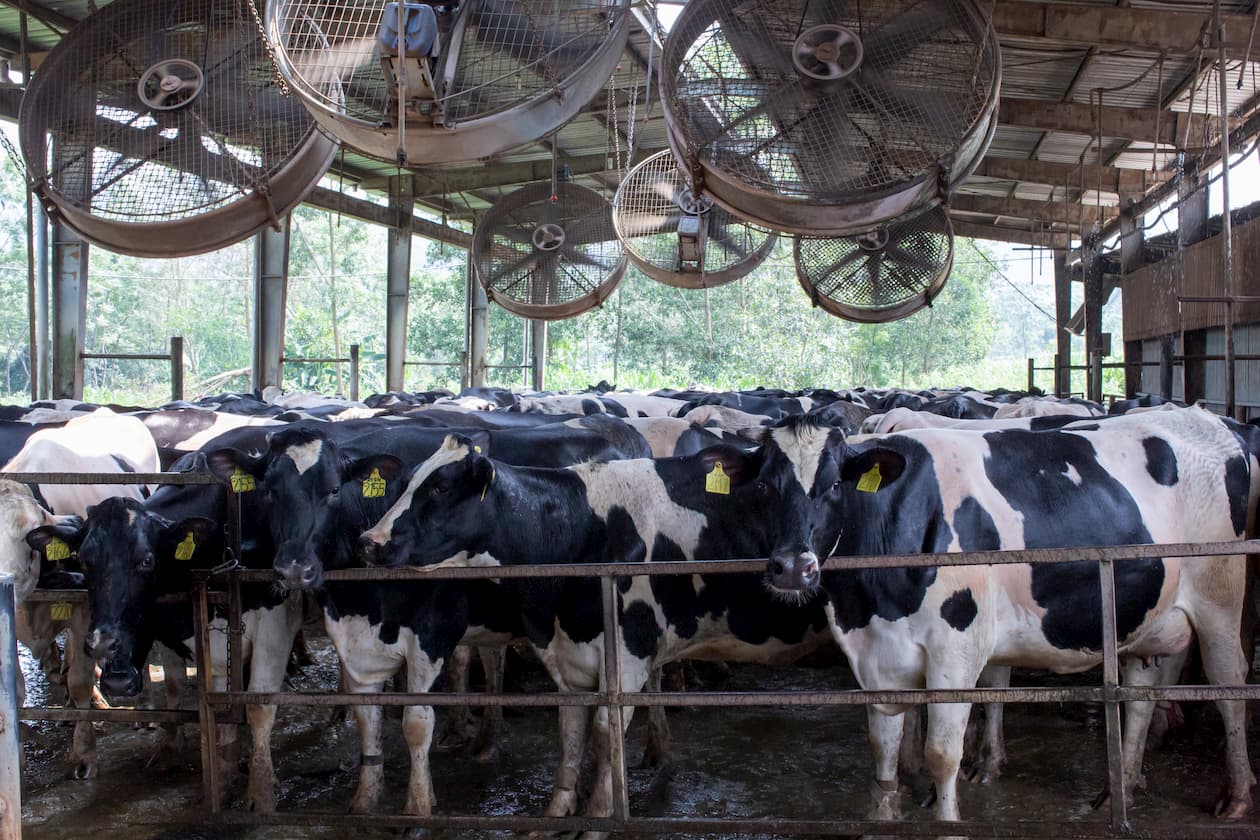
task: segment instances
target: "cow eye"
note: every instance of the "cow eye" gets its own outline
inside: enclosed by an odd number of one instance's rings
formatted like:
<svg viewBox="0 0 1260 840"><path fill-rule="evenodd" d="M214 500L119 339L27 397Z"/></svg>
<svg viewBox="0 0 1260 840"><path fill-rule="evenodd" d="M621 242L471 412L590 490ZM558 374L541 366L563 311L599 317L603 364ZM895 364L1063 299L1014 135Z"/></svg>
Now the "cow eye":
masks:
<svg viewBox="0 0 1260 840"><path fill-rule="evenodd" d="M770 489L769 485L764 480L758 480L755 485L755 489L760 494L765 495L769 493Z"/></svg>
<svg viewBox="0 0 1260 840"><path fill-rule="evenodd" d="M152 571L155 566L155 559L153 554L150 552L144 555L140 560L137 565L138 570L145 572Z"/></svg>
<svg viewBox="0 0 1260 840"><path fill-rule="evenodd" d="M843 482L838 478L831 486L831 490L836 491L840 490Z"/></svg>

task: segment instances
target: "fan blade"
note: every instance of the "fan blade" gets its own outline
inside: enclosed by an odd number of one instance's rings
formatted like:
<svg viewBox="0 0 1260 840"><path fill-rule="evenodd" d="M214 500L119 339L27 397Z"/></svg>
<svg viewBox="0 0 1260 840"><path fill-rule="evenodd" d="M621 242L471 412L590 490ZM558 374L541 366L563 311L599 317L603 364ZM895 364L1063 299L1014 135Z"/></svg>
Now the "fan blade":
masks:
<svg viewBox="0 0 1260 840"><path fill-rule="evenodd" d="M890 246L888 250L888 257L902 265L934 275L941 267L936 260L924 255L909 251L897 246Z"/></svg>
<svg viewBox="0 0 1260 840"><path fill-rule="evenodd" d="M565 225L565 242L575 245L587 245L612 241L617 241L617 236L611 220L610 208L606 205L594 209L583 217L576 219Z"/></svg>
<svg viewBox="0 0 1260 840"><path fill-rule="evenodd" d="M504 265L499 266L492 262L487 273L489 275L488 284L501 291L506 291L506 289L500 289L500 281L516 276L537 256L531 251ZM524 276L529 276L527 271Z"/></svg>
<svg viewBox="0 0 1260 840"><path fill-rule="evenodd" d="M925 151L937 156L952 153L956 148L955 140L965 132L969 124L972 109L969 101L957 99L945 91L929 89L916 89L898 85L876 71L864 72L852 83L861 94L855 105L865 101L888 131L899 133L909 132L916 143Z"/></svg>
<svg viewBox="0 0 1260 840"><path fill-rule="evenodd" d="M735 255L736 259L727 262L726 267L740 263L750 255L751 251L743 246L744 237L739 234L732 236L734 229L732 225L716 224L711 223L708 233L708 240L715 243L729 254ZM707 265L708 270L713 271L718 270L717 266ZM741 234L749 229L745 226L739 226Z"/></svg>
<svg viewBox="0 0 1260 840"><path fill-rule="evenodd" d="M291 44L288 54L291 58L294 74L299 77L309 86L318 91L338 90L343 82L348 81L363 67L373 61L377 55L375 38L350 39L320 48L302 47L294 49Z"/></svg>
<svg viewBox="0 0 1260 840"><path fill-rule="evenodd" d="M598 277L593 279L587 275L591 273L579 271L575 267L562 259L557 259L557 267L564 277L581 290L581 294L586 294L594 290L604 278L607 269L602 267ZM557 287L557 300L559 300L559 291Z"/></svg>
<svg viewBox="0 0 1260 840"><path fill-rule="evenodd" d="M574 265L582 265L595 267L605 271L610 270L617 260L610 256L597 253L592 254L575 247L570 246L566 243L561 249L562 254L567 262Z"/></svg>
<svg viewBox="0 0 1260 840"><path fill-rule="evenodd" d="M622 236L627 239L675 233L679 223L683 217L681 211L667 214L659 214L639 213L621 220Z"/></svg>
<svg viewBox="0 0 1260 840"><path fill-rule="evenodd" d="M716 16L721 28L721 34L727 40L733 53L755 79L768 73L794 79L797 73L792 61L789 45L776 43L769 33L764 21L746 19L746 17L760 17L760 14L742 15L724 4L714 4L719 6ZM767 10L767 3L750 10L756 14Z"/></svg>
<svg viewBox="0 0 1260 840"><path fill-rule="evenodd" d="M924 42L945 32L959 28L954 5L946 0L922 0L914 8L889 17L884 25L873 32L865 33L863 39L864 56L863 65L881 67L900 60Z"/></svg>
<svg viewBox="0 0 1260 840"><path fill-rule="evenodd" d="M876 253L869 256L866 262L866 269L869 281L871 285L871 298L868 304L875 305L882 305L881 293L883 285L881 276L882 260L882 254Z"/></svg>
<svg viewBox="0 0 1260 840"><path fill-rule="evenodd" d="M859 248L854 248L853 250L836 260L824 269L820 271L809 270L808 273L819 278L824 278L829 277L834 273L851 265L864 256L864 252Z"/></svg>

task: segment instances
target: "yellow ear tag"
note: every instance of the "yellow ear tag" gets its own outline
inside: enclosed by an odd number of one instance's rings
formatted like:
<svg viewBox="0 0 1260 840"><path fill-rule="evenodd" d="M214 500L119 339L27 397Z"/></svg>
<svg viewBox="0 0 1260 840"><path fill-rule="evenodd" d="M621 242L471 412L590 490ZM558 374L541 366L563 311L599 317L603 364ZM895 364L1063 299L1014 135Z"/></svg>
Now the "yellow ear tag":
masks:
<svg viewBox="0 0 1260 840"><path fill-rule="evenodd" d="M490 479L484 487L480 499L483 503L487 492L490 485L493 481L495 477L495 472L492 467Z"/></svg>
<svg viewBox="0 0 1260 840"><path fill-rule="evenodd" d="M232 490L238 493L255 491L256 485L254 477L237 467L230 478L231 486Z"/></svg>
<svg viewBox="0 0 1260 840"><path fill-rule="evenodd" d="M183 561L191 560L195 553L196 545L193 534L190 530L186 536L176 547L174 556L176 560Z"/></svg>
<svg viewBox="0 0 1260 840"><path fill-rule="evenodd" d="M369 476L363 480L362 487L362 496L365 498L379 498L384 497L387 483L385 479L381 476L378 468L373 468Z"/></svg>
<svg viewBox="0 0 1260 840"><path fill-rule="evenodd" d="M475 453L481 454L480 453L482 452L482 448L478 445L474 445L473 449Z"/></svg>
<svg viewBox="0 0 1260 840"><path fill-rule="evenodd" d="M877 491L881 483L881 476L878 463L876 463L865 473L860 477L857 483L857 490L864 492L873 492Z"/></svg>
<svg viewBox="0 0 1260 840"><path fill-rule="evenodd" d="M50 608L50 615L53 620L62 621L66 621L71 619L73 612L73 606L70 602L64 601L57 601L52 604Z"/></svg>
<svg viewBox="0 0 1260 840"><path fill-rule="evenodd" d="M705 488L706 492L711 493L725 495L729 495L730 491L730 479L725 473L721 462L715 462L714 466L711 472L706 475Z"/></svg>
<svg viewBox="0 0 1260 840"><path fill-rule="evenodd" d="M54 562L67 559L71 556L71 552L67 543L59 538L54 538L49 541L45 547L45 555L48 560Z"/></svg>

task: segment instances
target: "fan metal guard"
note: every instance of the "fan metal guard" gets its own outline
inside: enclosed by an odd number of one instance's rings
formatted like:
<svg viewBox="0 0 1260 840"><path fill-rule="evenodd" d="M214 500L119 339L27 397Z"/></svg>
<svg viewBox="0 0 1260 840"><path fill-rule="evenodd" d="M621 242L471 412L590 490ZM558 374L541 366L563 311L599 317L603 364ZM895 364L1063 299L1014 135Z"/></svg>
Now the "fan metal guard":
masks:
<svg viewBox="0 0 1260 840"><path fill-rule="evenodd" d="M20 143L29 174L45 206L85 238L113 251L144 257L171 257L215 250L239 242L292 209L316 185L332 161L338 144L321 132L298 102L280 95L268 53L242 0L118 0L86 19L53 48L35 74L22 101L19 120Z"/></svg>
<svg viewBox="0 0 1260 840"><path fill-rule="evenodd" d="M840 318L861 323L883 323L907 317L932 302L941 291L951 271L953 255L953 231L947 209L937 206L914 216L858 235L838 238L797 238L793 247L798 280L815 305Z"/></svg>
<svg viewBox="0 0 1260 840"><path fill-rule="evenodd" d="M613 221L630 261L648 277L671 286L694 289L718 286L741 278L761 264L774 246L776 235L748 223L702 196L697 198L684 174L680 172L671 153L667 150L650 156L631 170L623 180L613 200ZM692 223L703 227L703 235L695 239L697 252L685 254L678 226L689 218Z"/></svg>
<svg viewBox="0 0 1260 840"><path fill-rule="evenodd" d="M626 259L612 222L609 202L599 192L568 182L557 183L541 182L518 189L489 208L474 232L471 255L478 277L490 299L512 313L527 318L553 320L573 317L602 304L613 292L625 272Z"/></svg>
<svg viewBox="0 0 1260 840"><path fill-rule="evenodd" d="M975 0L869 0L858 5L827 0L689 0L673 26L662 56L661 96L673 151L686 172L696 165L703 171L703 188L728 209L776 229L806 235L848 235L900 217L943 198L975 169L993 136L1000 79L1000 50L992 25Z"/></svg>
<svg viewBox="0 0 1260 840"><path fill-rule="evenodd" d="M401 157L410 165L466 161L493 155L547 135L572 118L606 85L619 60L628 34L629 0L463 0L456 11L438 14L440 52L432 68L437 98L407 107L400 132L397 88L387 80L377 45L377 34L388 0L268 0L266 10L268 36L275 46L279 70L319 123L346 143L370 155L393 161Z"/></svg>

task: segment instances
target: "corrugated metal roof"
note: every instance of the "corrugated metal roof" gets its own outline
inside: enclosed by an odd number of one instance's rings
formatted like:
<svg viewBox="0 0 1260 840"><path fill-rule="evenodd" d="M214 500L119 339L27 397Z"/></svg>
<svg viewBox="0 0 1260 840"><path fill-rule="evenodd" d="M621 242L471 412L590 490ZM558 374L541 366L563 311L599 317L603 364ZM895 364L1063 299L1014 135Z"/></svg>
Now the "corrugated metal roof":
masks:
<svg viewBox="0 0 1260 840"><path fill-rule="evenodd" d="M1200 57L1207 63L1213 56L1169 54L1160 59L1159 52L1138 42L1123 50L1013 35L1001 37L1003 65L1003 97L1089 105L1094 91L1102 89L1104 107L1151 109L1167 102L1173 111L1216 114L1217 87L1213 68L1198 71ZM1055 165L1034 182L975 177L962 188L968 194L1062 203L1083 200L1093 204L1096 185L1082 184L1069 167L1098 162L1098 151L1089 132L1047 131L1028 127L1000 125L987 155L992 158L1037 161ZM647 86L644 62L659 67L662 51L636 19L629 36L627 52L608 85L618 99L618 125L624 133L634 103L633 128L640 151L666 149L667 136L655 85ZM563 158L602 154L608 149L610 132L604 107L579 116L554 135L554 147ZM1226 82L1230 109L1254 106L1260 89L1260 61L1243 63L1234 60ZM1102 163L1124 169L1151 169L1151 142L1103 138ZM443 168L455 174L497 165L549 160L553 150L545 140L527 145L495 159ZM374 160L347 148L335 163L351 177L380 179L399 171L393 162ZM1214 0L1131 0L1132 8L1211 14ZM478 213L508 187L430 202L432 207L458 207ZM10 6L0 4L0 54L14 52L21 14ZM88 15L90 0L35 0L42 8L77 21ZM36 52L53 47L60 35L54 29L32 20L29 27L30 44ZM1250 13L1257 0L1223 0L1222 7L1227 13ZM1071 0L1076 6L1115 7L1115 0ZM1165 147L1158 156L1158 166L1168 166L1175 150ZM679 4L661 10L662 20L673 19ZM651 7L635 8L635 14L650 21ZM1115 202L1115 193L1104 190L1101 199L1106 205ZM582 183L595 184L606 181L581 175ZM1188 145L1203 145L1201 136ZM626 139L618 138L624 155ZM968 219L986 214L964 214Z"/></svg>

